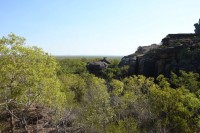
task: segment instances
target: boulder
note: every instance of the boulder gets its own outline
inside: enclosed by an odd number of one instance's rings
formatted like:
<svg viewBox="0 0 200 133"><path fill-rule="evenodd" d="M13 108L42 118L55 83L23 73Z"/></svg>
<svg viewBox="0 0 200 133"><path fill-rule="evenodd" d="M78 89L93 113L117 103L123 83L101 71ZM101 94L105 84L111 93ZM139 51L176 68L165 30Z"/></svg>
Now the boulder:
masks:
<svg viewBox="0 0 200 133"><path fill-rule="evenodd" d="M101 76L102 75L104 70L108 68L108 65L111 63L105 59L107 58L105 58L103 59L95 62L91 62L87 63L86 68L87 66L87 70L91 73L95 74L97 76Z"/></svg>

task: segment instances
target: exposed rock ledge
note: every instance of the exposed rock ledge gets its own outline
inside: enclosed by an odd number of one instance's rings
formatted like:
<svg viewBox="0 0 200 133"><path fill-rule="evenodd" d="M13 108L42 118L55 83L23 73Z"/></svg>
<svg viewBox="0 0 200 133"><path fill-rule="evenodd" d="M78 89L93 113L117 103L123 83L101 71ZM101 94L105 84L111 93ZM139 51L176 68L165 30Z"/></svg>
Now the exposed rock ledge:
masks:
<svg viewBox="0 0 200 133"><path fill-rule="evenodd" d="M163 39L162 40L161 45L158 45L154 44L149 46L139 47L137 51L133 54L123 57L120 63L119 62L119 67L128 66L129 66L128 75L144 75L150 77L155 77L159 75L160 74L164 74L165 76L169 76L170 72L172 71L176 73L180 70L189 71L200 73L200 35L198 34L169 34Z"/></svg>

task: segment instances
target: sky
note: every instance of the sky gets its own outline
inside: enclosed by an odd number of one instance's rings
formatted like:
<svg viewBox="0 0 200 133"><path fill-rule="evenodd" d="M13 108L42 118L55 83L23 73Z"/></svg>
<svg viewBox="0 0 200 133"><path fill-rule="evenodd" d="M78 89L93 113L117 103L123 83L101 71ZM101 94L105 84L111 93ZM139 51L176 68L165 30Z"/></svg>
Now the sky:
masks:
<svg viewBox="0 0 200 133"><path fill-rule="evenodd" d="M149 45L154 43L159 44L164 37L168 34L185 33L194 33L194 23L197 23L200 17L200 0L0 0L0 37L13 33L19 36L26 38L26 45L31 46L37 46L41 48L52 55L111 55L122 56L134 53L137 47Z"/></svg>

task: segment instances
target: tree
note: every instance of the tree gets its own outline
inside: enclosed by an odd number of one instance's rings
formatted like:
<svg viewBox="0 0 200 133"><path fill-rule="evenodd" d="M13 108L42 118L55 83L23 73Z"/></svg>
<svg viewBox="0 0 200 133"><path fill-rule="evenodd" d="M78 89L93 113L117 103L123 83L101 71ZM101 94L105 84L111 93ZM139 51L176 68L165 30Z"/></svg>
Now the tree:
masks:
<svg viewBox="0 0 200 133"><path fill-rule="evenodd" d="M154 86L150 87L150 96L149 100L150 100L151 111L157 116L154 120L154 125L155 127L154 132L172 132L176 133L180 132L185 133L195 132L199 132L199 128L200 128L199 124L200 122L199 115L200 101L196 94L189 91L187 84L188 84L190 80L189 79L185 80L185 83L183 83L182 77L177 77L177 86L180 82L181 80L183 86L181 87L175 88L171 88L168 84L166 79L162 78L162 76L159 76L159 85L162 85L160 86ZM186 76L191 76L191 73L188 75L185 72ZM195 79L193 82L196 83Z"/></svg>
<svg viewBox="0 0 200 133"><path fill-rule="evenodd" d="M135 98L133 95L135 95L130 91L128 92L124 90L124 83L121 81L114 79L112 79L109 84L110 88L109 93L110 91L110 99L111 106L113 109L115 115L114 116L113 121L108 124L106 128L106 132L111 133L132 133L132 132L136 133L138 132L137 128L137 124L136 120L133 115L131 115L132 112L128 109L130 106L130 105L134 104ZM126 85L125 87L127 87ZM129 87L131 87L130 85ZM128 102L129 100L129 104ZM127 79L126 80L127 82Z"/></svg>
<svg viewBox="0 0 200 133"><path fill-rule="evenodd" d="M86 58L85 61L83 57L82 59L80 58L67 58L65 59L59 60L58 58L58 60L61 67L60 68L58 72L58 74L81 74L86 72L86 66L87 62Z"/></svg>
<svg viewBox="0 0 200 133"><path fill-rule="evenodd" d="M80 103L83 99L82 100L85 91L86 89L86 84L83 78L80 76L76 74L61 74L63 75L59 75L59 79L61 80L63 87L62 86L63 93L64 91L66 95L70 95L70 96L74 95L73 98L74 96L73 100L74 98L74 102L76 102Z"/></svg>
<svg viewBox="0 0 200 133"><path fill-rule="evenodd" d="M125 105L124 112L124 117L128 117L126 118L133 117L137 121L137 125L141 132L151 132L152 128L152 122L155 116L151 109L149 97L149 90L150 88L155 86L154 79L152 78L146 78L145 76L139 75L137 76L135 76L126 78L123 80L124 84L124 88L123 95L121 98L123 101Z"/></svg>
<svg viewBox="0 0 200 133"><path fill-rule="evenodd" d="M0 40L0 109L4 110L8 112L10 116L10 120L11 132L14 132L14 125L15 119L19 119L26 129L26 111L32 106L36 103L46 105L53 108L58 111L61 110L65 103L65 97L60 90L60 83L58 79L56 74L58 67L54 58L50 56L46 53L42 51L42 49L35 47L29 47L25 46L25 39L14 34L9 34L8 37L2 37ZM21 110L20 116L17 115L16 110L17 109ZM23 118L19 117L23 115Z"/></svg>
<svg viewBox="0 0 200 133"><path fill-rule="evenodd" d="M128 117L122 120L119 120L119 121L108 124L106 129L106 133L139 133L138 129L137 128L137 123L133 117L129 117L128 119Z"/></svg>
<svg viewBox="0 0 200 133"><path fill-rule="evenodd" d="M196 93L200 88L199 78L200 78L199 74L198 73L188 72L188 73L184 71L180 71L180 76L178 76L174 73L171 73L170 83L176 88L180 87L184 87L189 90L190 90L190 92Z"/></svg>
<svg viewBox="0 0 200 133"><path fill-rule="evenodd" d="M107 88L103 79L98 78L91 75L90 75L85 78L85 80L87 85L87 89L84 94L79 113L78 119L79 127L81 126L85 132L101 132L105 133L106 131L106 126L112 118L113 116L113 111L111 107L110 106L110 99L109 95L107 91Z"/></svg>

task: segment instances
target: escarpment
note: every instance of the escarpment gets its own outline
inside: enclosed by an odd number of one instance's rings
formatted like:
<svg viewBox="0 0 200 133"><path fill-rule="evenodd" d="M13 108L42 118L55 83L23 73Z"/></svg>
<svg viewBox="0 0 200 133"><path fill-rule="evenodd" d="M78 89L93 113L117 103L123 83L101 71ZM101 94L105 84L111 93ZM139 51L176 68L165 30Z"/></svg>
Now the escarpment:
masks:
<svg viewBox="0 0 200 133"><path fill-rule="evenodd" d="M159 45L155 44L154 44L147 46L139 46L135 53L123 57L120 62L118 66L120 68L124 67L129 69L125 72L125 76L136 75L143 75L149 77L156 77L161 74L162 74L168 77L171 73L172 72L177 73L177 75L180 70L183 70L187 72L191 71L196 73L200 73L200 19L199 22L194 24L195 28L194 33L174 34L169 34L164 38L162 40L160 44ZM96 62L88 63L87 68L89 72L94 74L98 76L100 75L101 76L103 71L105 71L108 67L108 63L104 61L100 61Z"/></svg>
<svg viewBox="0 0 200 133"><path fill-rule="evenodd" d="M119 62L119 67L128 66L129 66L128 75L144 75L150 77L155 77L159 75L160 74L164 74L165 76L169 76L171 71L176 73L180 70L189 71L200 73L200 35L198 34L169 34L163 39L162 40L161 45L158 45L154 44L149 46L139 47L137 51L133 54L123 57L120 63Z"/></svg>

